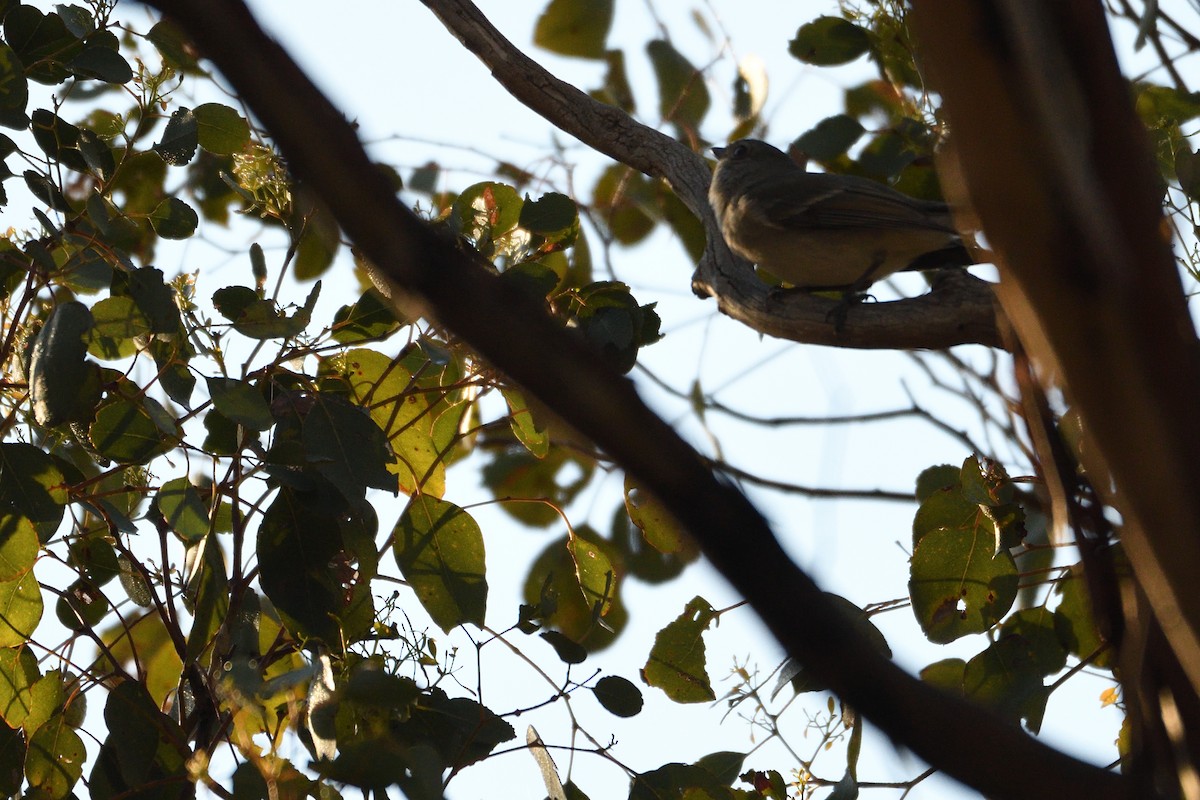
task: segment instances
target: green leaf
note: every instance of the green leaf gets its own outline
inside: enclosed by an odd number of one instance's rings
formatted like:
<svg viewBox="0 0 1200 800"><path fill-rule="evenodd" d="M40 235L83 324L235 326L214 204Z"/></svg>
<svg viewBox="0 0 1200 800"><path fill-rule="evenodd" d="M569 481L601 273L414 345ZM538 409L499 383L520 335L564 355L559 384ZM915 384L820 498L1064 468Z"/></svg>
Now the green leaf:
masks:
<svg viewBox="0 0 1200 800"><path fill-rule="evenodd" d="M156 493L154 501L155 505L167 524L184 542L191 543L197 542L204 538L210 531L209 503L205 501L197 487L185 476L165 482Z"/></svg>
<svg viewBox="0 0 1200 800"><path fill-rule="evenodd" d="M262 590L274 605L290 629L301 635L319 637L332 648L340 641L339 617L348 605L344 587L329 566L343 550L337 512L344 504L330 487L316 491L303 491L284 486L264 514L258 533L257 548Z"/></svg>
<svg viewBox="0 0 1200 800"><path fill-rule="evenodd" d="M523 448L498 454L491 463L483 467L484 482L495 495L501 497L533 498L546 497L559 509L569 504L583 489L594 471L594 463L575 457L565 448L552 448L544 459L538 459ZM547 526L561 520L555 508L539 503L504 503L501 508L522 523L538 526ZM564 474L574 478L568 482L560 482L559 477ZM575 478L576 469L581 473Z"/></svg>
<svg viewBox="0 0 1200 800"><path fill-rule="evenodd" d="M8 727L20 729L28 717L33 702L31 689L41 676L35 655L27 646L0 649L0 713Z"/></svg>
<svg viewBox="0 0 1200 800"><path fill-rule="evenodd" d="M605 43L613 18L613 0L551 0L537 21L534 33L534 43L550 51L563 55L587 58L602 58L605 52Z"/></svg>
<svg viewBox="0 0 1200 800"><path fill-rule="evenodd" d="M592 688L593 693L600 704L608 711L618 717L631 717L637 715L642 709L644 701L641 691L630 681L619 676L609 675L599 679Z"/></svg>
<svg viewBox="0 0 1200 800"><path fill-rule="evenodd" d="M119 396L99 407L89 431L93 446L106 457L123 464L143 464L177 446L180 436L178 425L157 401L147 395L137 399Z"/></svg>
<svg viewBox="0 0 1200 800"><path fill-rule="evenodd" d="M707 755L699 759L695 766L703 768L713 775L715 779L725 785L730 786L737 780L742 770L742 768L747 754L730 751L719 751Z"/></svg>
<svg viewBox="0 0 1200 800"><path fill-rule="evenodd" d="M47 177L33 170L24 170L22 176L28 190L32 193L34 197L49 208L56 211L71 212L71 206L57 185Z"/></svg>
<svg viewBox="0 0 1200 800"><path fill-rule="evenodd" d="M472 517L456 505L425 495L412 498L393 531L394 554L400 570L435 623L445 632L465 623L484 624L487 595L483 536L478 526Z"/></svg>
<svg viewBox="0 0 1200 800"><path fill-rule="evenodd" d="M702 636L717 615L707 601L698 596L689 602L684 612L675 620L658 632L643 672L646 682L663 690L669 698L678 703L710 702L716 699L706 669L705 645Z"/></svg>
<svg viewBox="0 0 1200 800"><path fill-rule="evenodd" d="M509 408L510 420L510 426L517 439L537 458L544 458L549 450L550 442L548 434L545 430L538 430L530 410L522 394L513 388L502 388L502 394Z"/></svg>
<svg viewBox="0 0 1200 800"><path fill-rule="evenodd" d="M32 521L23 515L11 513L0 513L0 581L14 580L32 568L37 556L39 545L38 533Z"/></svg>
<svg viewBox="0 0 1200 800"><path fill-rule="evenodd" d="M37 529L40 542L45 542L55 533L64 515L68 494L65 478L52 458L35 446L23 443L2 443L0 447L0 508L9 513L15 513L30 519Z"/></svg>
<svg viewBox="0 0 1200 800"><path fill-rule="evenodd" d="M1040 727L1048 692L1042 681L1042 674L1035 664L1022 636L1003 636L998 640L993 642L983 651L968 661L963 672L962 689L964 696L996 710L1003 716L1015 721L1023 718L1032 732L1036 733Z"/></svg>
<svg viewBox="0 0 1200 800"><path fill-rule="evenodd" d="M85 359L87 348L84 338L92 328L93 318L91 311L83 304L76 301L70 301L57 305L35 339L30 358L30 393L35 419L42 425L51 426L75 419L82 419L98 397L99 388L94 365L88 365Z"/></svg>
<svg viewBox="0 0 1200 800"><path fill-rule="evenodd" d="M188 596L191 601L193 623L188 635L184 658L187 663L193 663L203 655L226 619L230 602L230 585L220 545L215 535L209 534L207 538L189 547L189 555L193 555L199 549L202 555L196 559L196 565L188 583Z"/></svg>
<svg viewBox="0 0 1200 800"><path fill-rule="evenodd" d="M269 406L258 387L240 380L218 377L206 377L207 385L215 408L226 418L253 431L264 431L270 428L275 422Z"/></svg>
<svg viewBox="0 0 1200 800"><path fill-rule="evenodd" d="M1056 590L1061 599L1055 610L1055 629L1060 641L1068 652L1081 659L1090 659L1090 663L1101 669L1111 668L1116 658L1111 647L1101 650L1107 643L1097 626L1081 563L1072 566L1067 575L1057 582Z"/></svg>
<svg viewBox="0 0 1200 800"><path fill-rule="evenodd" d="M129 64L117 51L101 45L88 46L66 64L67 68L78 77L85 79L93 79L112 84L124 84L133 79L133 72Z"/></svg>
<svg viewBox="0 0 1200 800"><path fill-rule="evenodd" d="M636 775L633 780L629 795L629 800L663 800L667 798L720 798L729 796L729 788L718 781L710 771L700 766L670 763L652 771Z"/></svg>
<svg viewBox="0 0 1200 800"><path fill-rule="evenodd" d="M845 114L841 114L824 119L811 129L799 137L794 143L794 147L803 153L820 162L828 162L846 153L863 134L865 130L861 123L855 118Z"/></svg>
<svg viewBox="0 0 1200 800"><path fill-rule="evenodd" d="M303 224L296 247L296 254L293 264L295 277L299 280L309 280L319 277L330 267L340 246L340 230L332 214L322 203L311 203L308 208L297 207L294 213L302 216ZM305 195L299 194L296 199L302 199Z"/></svg>
<svg viewBox="0 0 1200 800"><path fill-rule="evenodd" d="M198 144L198 125L194 113L184 106L173 112L160 141L152 146L153 151L157 153L165 163L171 166L179 166L187 164L195 155Z"/></svg>
<svg viewBox="0 0 1200 800"><path fill-rule="evenodd" d="M397 474L400 491L410 494L418 491L438 496L444 492L445 468L431 435L434 422L427 393L420 390L412 373L397 360L370 349L356 349L323 361L320 370L322 375L337 376L348 385L350 398L368 410L372 418L384 434L398 460L388 468Z"/></svg>
<svg viewBox="0 0 1200 800"><path fill-rule="evenodd" d="M5 43L0 42L0 125L16 129L24 129L29 122L24 110L28 102L28 84L21 61L16 52Z"/></svg>
<svg viewBox="0 0 1200 800"><path fill-rule="evenodd" d="M151 28L146 37L158 50L168 64L185 71L193 71L198 69L198 63L193 46L180 29L173 23L166 21L160 21Z"/></svg>
<svg viewBox="0 0 1200 800"><path fill-rule="evenodd" d="M480 182L469 187L460 194L452 206L450 221L454 230L474 242L485 256L490 256L487 245L511 233L519 223L523 202L521 197L510 185L494 182Z"/></svg>
<svg viewBox="0 0 1200 800"><path fill-rule="evenodd" d="M945 464L927 468L921 472L916 481L915 495L918 502L923 503L938 490L955 487L958 485L960 477L960 468L949 464ZM914 536L914 540L918 540L920 536Z"/></svg>
<svg viewBox="0 0 1200 800"><path fill-rule="evenodd" d="M578 210L576 204L566 195L552 192L542 195L538 200L530 200L527 195L521 207L518 223L520 227L553 241L562 239L578 226Z"/></svg>
<svg viewBox="0 0 1200 800"><path fill-rule="evenodd" d="M41 618L43 610L43 604L40 588L31 568L16 579L0 583L0 647L13 647L28 641Z"/></svg>
<svg viewBox="0 0 1200 800"><path fill-rule="evenodd" d="M78 5L56 4L55 9L65 26L72 35L81 39L96 31L96 22L89 10Z"/></svg>
<svg viewBox="0 0 1200 800"><path fill-rule="evenodd" d="M95 800L115 800L119 797L135 797L147 800L167 800L178 796L187 782L186 756L188 752L183 733L178 724L159 710L156 702L141 683L125 680L110 692L104 711L108 734L89 779L90 796Z"/></svg>
<svg viewBox="0 0 1200 800"><path fill-rule="evenodd" d="M98 626L110 609L110 605L102 592L91 581L76 579L56 600L56 617L63 626L72 631L83 631Z"/></svg>
<svg viewBox="0 0 1200 800"><path fill-rule="evenodd" d="M298 309L290 316L282 312L273 301L259 298L252 288L238 286L219 289L213 296L212 300L219 313L232 321L234 329L245 336L256 339L290 338L303 332L311 321L311 315L321 289L321 281L317 281L306 299L304 306Z"/></svg>
<svg viewBox="0 0 1200 800"><path fill-rule="evenodd" d="M1023 651L1022 661L1043 676L1053 675L1065 667L1067 653L1056 630L1056 614L1040 606L1020 610L1009 616L1001 627L1001 637L1009 642L1008 646L1014 648L1020 647Z"/></svg>
<svg viewBox="0 0 1200 800"><path fill-rule="evenodd" d="M52 112L44 109L36 109L31 116L31 132L37 144L51 159L56 160L77 171L86 171L87 165L81 153L77 148L81 132L77 127L68 123Z"/></svg>
<svg viewBox="0 0 1200 800"><path fill-rule="evenodd" d="M155 231L160 237L168 239L187 239L195 232L199 219L197 213L187 203L174 197L170 197L161 202L150 215L149 219Z"/></svg>
<svg viewBox="0 0 1200 800"><path fill-rule="evenodd" d="M612 236L620 243L628 246L643 240L655 227L654 213L656 213L654 193L650 180L622 164L613 164L602 173L594 188L592 205L601 212Z"/></svg>
<svg viewBox="0 0 1200 800"><path fill-rule="evenodd" d="M52 85L65 81L70 74L62 65L63 59L69 59L83 47L81 41L69 31L60 16L54 13L43 13L29 5L21 4L11 8L4 18L4 35L8 44L12 46L25 66L28 77L43 84Z"/></svg>
<svg viewBox="0 0 1200 800"><path fill-rule="evenodd" d="M667 40L652 40L647 45L647 51L657 79L659 94L659 112L663 120L673 122L682 132L695 132L710 107L710 98L703 74Z"/></svg>
<svg viewBox="0 0 1200 800"><path fill-rule="evenodd" d="M1193 200L1200 197L1200 151L1193 151L1187 148L1182 148L1175 154L1174 168L1176 177L1183 192Z"/></svg>
<svg viewBox="0 0 1200 800"><path fill-rule="evenodd" d="M996 550L995 538L989 530L977 529L974 533L951 529L938 529L928 533L916 544L910 566L909 590L914 613L927 638L936 643L947 643L968 634L984 632L996 624L1010 608L1017 594L1018 576L1013 558L1007 550Z"/></svg>
<svg viewBox="0 0 1200 800"><path fill-rule="evenodd" d="M61 715L56 715L35 731L30 738L25 766L25 774L31 789L37 792L36 796L59 800L68 797L72 788L82 775L86 752L82 739L66 722Z"/></svg>
<svg viewBox="0 0 1200 800"><path fill-rule="evenodd" d="M638 488L630 475L626 474L624 489L624 504L630 519L643 535L647 543L660 553L679 553L693 548L690 539L664 505L648 493Z"/></svg>
<svg viewBox="0 0 1200 800"><path fill-rule="evenodd" d="M91 312L94 323L90 333L88 352L97 357L108 360L127 358L135 354L139 348L135 339L151 332L151 325L130 296L111 296L93 304Z"/></svg>
<svg viewBox="0 0 1200 800"><path fill-rule="evenodd" d="M352 344L369 340L385 339L401 327L402 321L397 315L395 309L373 289L369 289L352 305L342 306L335 315L331 331L332 338L342 344Z"/></svg>
<svg viewBox="0 0 1200 800"><path fill-rule="evenodd" d="M136 674L144 675L143 681L134 684L141 693L149 693L155 706L161 707L179 687L182 664L173 639L157 611L140 614L125 609L122 619L102 632L101 637L112 657ZM100 656L94 668L107 673L115 669L107 654ZM110 735L121 730L122 723L115 724L109 718L109 708L114 702L110 693L105 715ZM92 798L96 797L96 786L92 783ZM126 703L117 703L118 707L126 706Z"/></svg>
<svg viewBox="0 0 1200 800"><path fill-rule="evenodd" d="M599 619L595 599L587 597L581 587L572 548L572 539L586 539L611 562L618 554L613 546L595 531L584 525L575 528L573 537L565 535L549 543L536 558L527 575L523 590L524 599L528 609L523 613L528 626L535 618L541 628L553 626L575 641L585 645L589 652L596 652L612 644L628 622L628 611L621 602L619 582L610 588L610 603L602 624Z"/></svg>
<svg viewBox="0 0 1200 800"><path fill-rule="evenodd" d="M206 431L206 435L201 447L206 452L215 455L232 455L238 451L239 433L239 425L217 411L213 410L206 414L203 423Z"/></svg>
<svg viewBox="0 0 1200 800"><path fill-rule="evenodd" d="M384 433L370 415L360 408L338 397L324 393L319 395L303 421L302 436L306 459L351 501L363 499L367 487L396 492L396 477L387 469L393 459Z"/></svg>
<svg viewBox="0 0 1200 800"><path fill-rule="evenodd" d="M250 128L248 122L234 109L218 103L204 103L193 110L197 124L198 145L208 151L218 155L232 155L241 152L250 141Z"/></svg>
<svg viewBox="0 0 1200 800"><path fill-rule="evenodd" d="M789 42L788 52L794 57L806 63L818 66L832 66L847 63L856 59L870 49L871 41L867 31L840 17L823 16L802 26L794 39Z"/></svg>
<svg viewBox="0 0 1200 800"><path fill-rule="evenodd" d="M575 573L586 602L595 609L598 616L605 616L609 611L617 591L617 576L612 563L600 546L580 536L569 536L568 548L575 566Z"/></svg>
<svg viewBox="0 0 1200 800"><path fill-rule="evenodd" d="M630 84L626 67L624 50L607 50L604 54L606 68L603 84L603 88L592 92L592 96L601 101L614 106L632 115L636 110L635 98Z"/></svg>
<svg viewBox="0 0 1200 800"><path fill-rule="evenodd" d="M86 164L107 180L112 177L115 170L115 160L111 149L97 133L87 129L81 129L80 134L79 148Z"/></svg>

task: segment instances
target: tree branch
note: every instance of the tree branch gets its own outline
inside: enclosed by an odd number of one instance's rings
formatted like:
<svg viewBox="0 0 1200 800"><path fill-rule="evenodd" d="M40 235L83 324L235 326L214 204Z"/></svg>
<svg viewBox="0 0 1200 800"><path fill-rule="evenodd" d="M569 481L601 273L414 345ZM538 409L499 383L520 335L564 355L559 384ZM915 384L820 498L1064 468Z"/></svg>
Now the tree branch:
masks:
<svg viewBox="0 0 1200 800"><path fill-rule="evenodd" d="M469 0L421 0L459 41L489 68L494 78L519 101L586 145L652 177L665 179L707 231L707 247L691 283L697 295L716 297L721 312L762 333L793 341L841 347L873 349L940 349L971 342L1002 348L996 324L997 310L989 285L976 279L945 282L921 297L853 308L840 333L829 319L836 301L799 292L782 295L760 281L746 262L734 256L726 246L707 198L711 172L703 158L676 140L638 122L618 108L600 102L548 72L507 40Z"/></svg>
<svg viewBox="0 0 1200 800"><path fill-rule="evenodd" d="M1080 457L1095 488L1121 516L1121 543L1174 655L1144 651L1158 682L1148 696L1165 707L1147 710L1147 718L1164 718L1167 703L1176 709L1194 705L1200 689L1200 473L1195 467L1200 448L1200 350L1161 216L1161 190L1144 128L1133 109L1128 82L1120 73L1101 3L1082 1L1038 4L1007 0L946 3L914 0L914 21L956 139L965 187L945 184L968 193L997 255L1003 278L997 292L1044 385L1061 386L1084 424ZM1169 753L1159 753L1162 785L1178 784ZM1122 674L1135 693L1139 676Z"/></svg>
<svg viewBox="0 0 1200 800"><path fill-rule="evenodd" d="M753 605L787 651L888 734L932 764L993 797L1103 800L1151 796L1145 787L1047 747L991 713L911 677L881 655L786 555L757 511L735 489L718 480L686 443L640 401L631 383L606 367L599 357L561 327L524 293L500 280L473 255L443 241L399 201L383 173L369 160L353 129L281 47L260 29L241 0L153 0L150 4L169 15L217 65L275 139L291 170L325 201L343 229L367 257L473 348L608 452L671 510L693 535L711 561Z"/></svg>

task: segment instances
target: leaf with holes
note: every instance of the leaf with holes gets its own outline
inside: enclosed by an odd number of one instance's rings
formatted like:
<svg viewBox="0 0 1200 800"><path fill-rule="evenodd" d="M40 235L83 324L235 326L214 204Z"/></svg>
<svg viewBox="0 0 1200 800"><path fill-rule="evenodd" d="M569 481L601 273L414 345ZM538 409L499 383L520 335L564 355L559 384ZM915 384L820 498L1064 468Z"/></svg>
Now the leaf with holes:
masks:
<svg viewBox="0 0 1200 800"><path fill-rule="evenodd" d="M996 551L993 532L981 527L973 533L960 530L941 529L928 532L921 539L914 550L910 566L909 590L914 613L927 638L936 643L947 643L966 635L989 630L1006 614L1016 597L1018 584L1017 568L1008 550Z"/></svg>
<svg viewBox="0 0 1200 800"><path fill-rule="evenodd" d="M682 614L658 633L643 672L645 682L663 690L669 698L678 703L712 702L715 698L710 678L707 674L705 645L702 636L717 615L707 601L697 595L687 606Z"/></svg>

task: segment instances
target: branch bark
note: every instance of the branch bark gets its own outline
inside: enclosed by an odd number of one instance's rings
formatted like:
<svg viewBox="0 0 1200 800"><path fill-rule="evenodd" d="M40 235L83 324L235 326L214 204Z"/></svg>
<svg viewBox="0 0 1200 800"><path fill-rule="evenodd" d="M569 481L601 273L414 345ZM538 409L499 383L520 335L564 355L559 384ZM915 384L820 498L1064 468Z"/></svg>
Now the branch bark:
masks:
<svg viewBox="0 0 1200 800"><path fill-rule="evenodd" d="M1161 191L1144 129L1130 101L1130 86L1119 70L1101 3L1086 0L1052 3L994 0L949 3L914 0L914 22L955 136L966 189L1002 268L999 298L1046 386L1060 385L1083 422L1082 460L1095 487L1122 518L1121 542L1173 655L1151 650L1127 655L1145 660L1144 678L1153 682L1145 692L1134 670L1122 671L1129 698L1144 693L1152 707L1141 712L1161 724L1171 710L1193 706L1200 691L1200 477L1195 465L1200 452L1200 351L1161 213ZM1158 766L1164 787L1179 782L1169 751ZM1175 740L1172 746L1186 752L1189 743Z"/></svg>
<svg viewBox="0 0 1200 800"><path fill-rule="evenodd" d="M1106 800L1150 797L1146 787L1051 749L984 709L944 693L908 675L877 652L783 551L760 515L738 491L716 478L687 444L640 401L631 382L616 374L521 292L501 281L473 256L439 239L397 198L383 174L371 163L346 118L325 98L287 53L261 30L241 0L153 0L149 3L171 17L220 69L272 135L294 173L323 198L346 233L388 277L427 306L443 324L606 451L664 503L691 532L708 557L755 608L787 650L833 690L893 738L935 766L992 797Z"/></svg>
<svg viewBox="0 0 1200 800"><path fill-rule="evenodd" d="M998 348L1003 346L996 324L996 308L990 285L975 278L939 283L929 293L911 299L860 306L851 311L841 332L829 320L834 301L797 292L781 295L760 281L747 263L730 253L706 197L711 173L706 161L680 142L638 122L619 109L600 102L548 72L507 40L469 0L421 0L460 42L489 68L496 81L518 100L588 146L650 176L666 180L690 211L704 224L708 244L691 282L696 295L716 297L721 312L764 334L793 341L841 347L873 349L943 349L957 344L976 343Z"/></svg>

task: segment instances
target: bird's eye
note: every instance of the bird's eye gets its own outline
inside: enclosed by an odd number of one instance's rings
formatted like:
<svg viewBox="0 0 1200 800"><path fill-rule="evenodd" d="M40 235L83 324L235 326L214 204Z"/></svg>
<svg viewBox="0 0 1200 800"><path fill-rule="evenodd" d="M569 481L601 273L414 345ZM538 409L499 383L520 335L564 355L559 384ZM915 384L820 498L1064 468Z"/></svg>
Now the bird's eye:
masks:
<svg viewBox="0 0 1200 800"><path fill-rule="evenodd" d="M741 158L747 155L749 151L748 145L741 143L734 146L731 154L733 158Z"/></svg>

